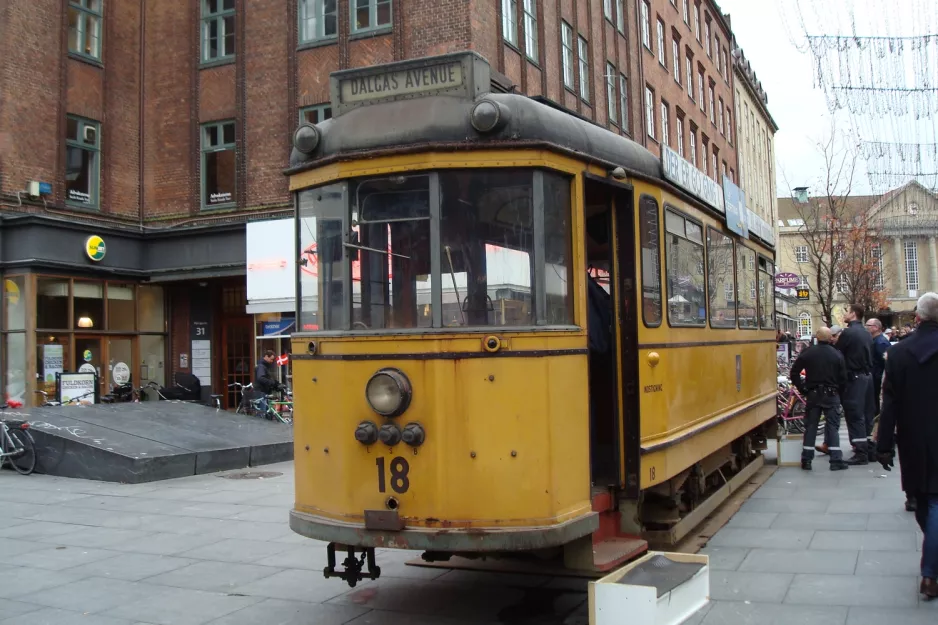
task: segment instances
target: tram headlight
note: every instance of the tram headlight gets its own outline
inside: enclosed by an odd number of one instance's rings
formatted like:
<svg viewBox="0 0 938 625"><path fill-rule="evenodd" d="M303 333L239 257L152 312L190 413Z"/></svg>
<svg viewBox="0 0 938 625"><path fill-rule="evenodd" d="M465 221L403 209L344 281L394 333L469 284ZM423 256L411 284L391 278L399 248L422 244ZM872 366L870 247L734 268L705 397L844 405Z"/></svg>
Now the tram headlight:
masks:
<svg viewBox="0 0 938 625"><path fill-rule="evenodd" d="M380 415L387 417L393 417L402 414L409 406L412 394L412 388L409 380L400 370L388 368L379 370L371 377L366 386L366 399L373 410Z"/></svg>
<svg viewBox="0 0 938 625"><path fill-rule="evenodd" d="M482 99L473 106L470 113L470 123L477 132L482 133L488 133L499 130L507 124L509 115L509 110L503 104L487 99Z"/></svg>
<svg viewBox="0 0 938 625"><path fill-rule="evenodd" d="M303 123L296 129L293 139L293 146L300 152L307 155L312 154L317 148L321 140L321 132L315 125L308 123Z"/></svg>

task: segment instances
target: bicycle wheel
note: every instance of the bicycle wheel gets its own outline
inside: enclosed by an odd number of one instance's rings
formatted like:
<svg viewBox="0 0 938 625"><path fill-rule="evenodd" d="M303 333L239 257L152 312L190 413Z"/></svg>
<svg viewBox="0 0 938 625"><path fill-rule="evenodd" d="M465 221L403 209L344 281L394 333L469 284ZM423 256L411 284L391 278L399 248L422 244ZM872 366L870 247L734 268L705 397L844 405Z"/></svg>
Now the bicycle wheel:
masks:
<svg viewBox="0 0 938 625"><path fill-rule="evenodd" d="M36 463L36 457L35 444L31 436L28 431L20 429L10 429L8 432L16 448L22 448L23 452L9 457L10 463L17 472L23 475L29 475L34 471Z"/></svg>

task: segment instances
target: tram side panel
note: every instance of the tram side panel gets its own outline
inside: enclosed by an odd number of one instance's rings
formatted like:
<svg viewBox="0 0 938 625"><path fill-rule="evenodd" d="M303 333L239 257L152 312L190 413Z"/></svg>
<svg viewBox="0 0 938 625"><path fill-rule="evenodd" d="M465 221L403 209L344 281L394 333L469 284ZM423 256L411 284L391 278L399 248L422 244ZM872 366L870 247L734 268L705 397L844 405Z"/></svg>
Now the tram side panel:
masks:
<svg viewBox="0 0 938 625"><path fill-rule="evenodd" d="M308 359L295 361L295 406L296 510L329 520L363 524L365 510L396 509L407 527L507 527L553 525L590 513L586 357L580 354L532 357L483 356L457 359L430 351L425 358L369 360ZM385 366L399 369L411 380L414 395L409 408L397 418L379 418L365 400L365 386L374 373ZM377 425L419 423L426 432L426 441L417 448L401 443L390 447L380 442L365 446L355 439L355 429L365 420ZM413 354L428 350L429 345L419 339L397 341L396 348ZM305 345L305 338L295 346L295 352ZM327 353L328 342L320 348Z"/></svg>

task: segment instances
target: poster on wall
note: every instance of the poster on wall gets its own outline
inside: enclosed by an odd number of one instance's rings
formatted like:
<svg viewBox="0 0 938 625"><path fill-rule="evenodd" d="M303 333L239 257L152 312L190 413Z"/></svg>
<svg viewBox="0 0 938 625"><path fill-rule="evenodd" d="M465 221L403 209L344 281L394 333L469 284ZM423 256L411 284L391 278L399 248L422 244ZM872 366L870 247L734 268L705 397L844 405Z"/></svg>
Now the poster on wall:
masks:
<svg viewBox="0 0 938 625"><path fill-rule="evenodd" d="M91 405L97 403L98 395L98 379L96 374L92 372L61 372L56 375L56 400L65 405Z"/></svg>
<svg viewBox="0 0 938 625"><path fill-rule="evenodd" d="M43 380L45 383L52 384L56 382L56 375L64 371L64 345L47 344L43 346Z"/></svg>

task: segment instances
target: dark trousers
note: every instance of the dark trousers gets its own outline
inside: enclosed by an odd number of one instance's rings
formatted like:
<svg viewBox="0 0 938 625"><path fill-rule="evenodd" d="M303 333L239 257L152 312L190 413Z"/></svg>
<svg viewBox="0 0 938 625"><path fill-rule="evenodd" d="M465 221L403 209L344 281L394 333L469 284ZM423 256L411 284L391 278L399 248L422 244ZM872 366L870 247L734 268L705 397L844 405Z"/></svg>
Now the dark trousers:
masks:
<svg viewBox="0 0 938 625"><path fill-rule="evenodd" d="M872 379L874 403L874 416L880 414L881 408L881 396L882 378L883 380L882 372L878 373L874 372Z"/></svg>
<svg viewBox="0 0 938 625"><path fill-rule="evenodd" d="M921 576L938 580L938 495L917 495L916 521L924 535L922 550L921 569Z"/></svg>
<svg viewBox="0 0 938 625"><path fill-rule="evenodd" d="M868 455L867 442L872 432L873 418L872 393L872 380L870 374L848 374L848 382L841 397L850 440L858 454Z"/></svg>
<svg viewBox="0 0 938 625"><path fill-rule="evenodd" d="M803 442L802 460L813 460L815 453L815 445L819 422L822 411L825 417L824 441L828 448L831 462L837 462L842 461L842 451L840 445L839 431L840 425L840 405L837 399L836 393L825 395L820 391L811 391L806 398L807 402L804 422L805 430Z"/></svg>

